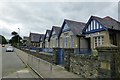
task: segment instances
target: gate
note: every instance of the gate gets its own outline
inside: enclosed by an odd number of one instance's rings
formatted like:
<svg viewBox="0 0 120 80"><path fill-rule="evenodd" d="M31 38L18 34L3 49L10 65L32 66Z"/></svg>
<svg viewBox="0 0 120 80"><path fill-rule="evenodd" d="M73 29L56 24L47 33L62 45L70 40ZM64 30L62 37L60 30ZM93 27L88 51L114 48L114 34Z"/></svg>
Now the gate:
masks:
<svg viewBox="0 0 120 80"><path fill-rule="evenodd" d="M60 48L59 47L58 56L58 64L62 66L64 66L64 49Z"/></svg>

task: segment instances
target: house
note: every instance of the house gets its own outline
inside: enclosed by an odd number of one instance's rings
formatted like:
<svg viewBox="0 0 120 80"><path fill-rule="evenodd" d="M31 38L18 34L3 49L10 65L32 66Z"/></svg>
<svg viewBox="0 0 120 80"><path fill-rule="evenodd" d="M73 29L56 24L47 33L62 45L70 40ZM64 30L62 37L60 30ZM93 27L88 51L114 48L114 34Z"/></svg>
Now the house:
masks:
<svg viewBox="0 0 120 80"><path fill-rule="evenodd" d="M43 44L44 36L46 35L42 34L40 37L40 48L44 48L44 42Z"/></svg>
<svg viewBox="0 0 120 80"><path fill-rule="evenodd" d="M44 35L42 34L34 33L30 33L29 37L29 41L31 42L29 42L31 47L40 47L40 39L41 35Z"/></svg>
<svg viewBox="0 0 120 80"><path fill-rule="evenodd" d="M58 47L58 35L61 28L56 26L53 26L51 31L50 34L48 41L50 42L50 48Z"/></svg>
<svg viewBox="0 0 120 80"><path fill-rule="evenodd" d="M108 16L107 16L103 18L102 18L95 16L91 16L86 25L84 29L83 30L83 35L86 37L84 37L87 41L88 39L88 44L86 44L90 46L89 47L93 50L95 50L96 47L101 46L108 46L112 45L116 46L120 46L120 22L119 22L116 20Z"/></svg>
<svg viewBox="0 0 120 80"><path fill-rule="evenodd" d="M86 47L83 45L81 45L85 43L85 41L81 38L82 36L82 31L85 26L85 23L81 22L73 21L74 20L69 20L65 19L60 30L58 37L59 41L58 41L60 49L61 48L80 48L81 46Z"/></svg>
<svg viewBox="0 0 120 80"><path fill-rule="evenodd" d="M44 45L43 43L44 48L50 48L50 44L48 40L50 35L51 30L46 30L46 31L43 41Z"/></svg>
<svg viewBox="0 0 120 80"><path fill-rule="evenodd" d="M25 36L23 38L23 45L25 46L29 46L29 37Z"/></svg>

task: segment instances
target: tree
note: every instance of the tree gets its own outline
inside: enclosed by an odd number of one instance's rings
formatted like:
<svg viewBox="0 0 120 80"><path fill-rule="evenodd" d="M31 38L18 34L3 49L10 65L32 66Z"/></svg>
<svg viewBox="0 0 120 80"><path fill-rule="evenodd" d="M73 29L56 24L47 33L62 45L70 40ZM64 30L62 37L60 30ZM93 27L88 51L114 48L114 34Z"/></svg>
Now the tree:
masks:
<svg viewBox="0 0 120 80"><path fill-rule="evenodd" d="M21 41L22 39L17 32L14 31L10 34L14 36L9 40L9 44L10 43L13 45L17 45L18 43L21 44L21 43L20 39Z"/></svg>
<svg viewBox="0 0 120 80"><path fill-rule="evenodd" d="M5 37L1 35L0 36L0 44L7 44L7 41Z"/></svg>
<svg viewBox="0 0 120 80"><path fill-rule="evenodd" d="M14 36L17 35L18 35L18 33L14 31L10 34Z"/></svg>

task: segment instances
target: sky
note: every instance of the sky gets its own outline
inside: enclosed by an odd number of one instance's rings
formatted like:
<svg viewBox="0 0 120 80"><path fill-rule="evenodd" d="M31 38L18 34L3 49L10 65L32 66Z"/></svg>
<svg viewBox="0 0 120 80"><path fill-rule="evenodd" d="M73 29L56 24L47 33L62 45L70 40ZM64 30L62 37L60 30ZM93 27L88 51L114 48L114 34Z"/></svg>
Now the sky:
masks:
<svg viewBox="0 0 120 80"><path fill-rule="evenodd" d="M86 2L82 0L81 1L75 0L74 2L69 0L59 0L55 2L56 1L51 0L51 3L49 0L49 2L45 0L44 2L36 0L28 0L30 1L24 0L19 1L11 0L13 1L5 0L1 0L0 3L0 33L8 39L12 38L11 37L11 32L14 31L18 32L22 37L25 36L29 36L29 34L30 32L44 34L47 29L51 29L53 25L54 26L59 26L60 28L62 24L64 20L64 19L68 19L82 22L86 23L90 17L90 16L94 15L95 16L102 17L109 16L117 20L118 20L118 1L109 0L109 2L98 1L98 2L94 0L92 2L89 0L86 1Z"/></svg>

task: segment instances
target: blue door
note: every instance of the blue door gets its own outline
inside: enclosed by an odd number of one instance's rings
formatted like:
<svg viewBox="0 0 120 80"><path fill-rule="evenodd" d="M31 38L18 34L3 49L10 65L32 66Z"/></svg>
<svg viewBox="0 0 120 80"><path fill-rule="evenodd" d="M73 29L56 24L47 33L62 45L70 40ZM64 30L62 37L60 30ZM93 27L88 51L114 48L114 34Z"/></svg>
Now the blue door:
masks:
<svg viewBox="0 0 120 80"><path fill-rule="evenodd" d="M64 66L64 49L60 48L58 54L58 64Z"/></svg>

